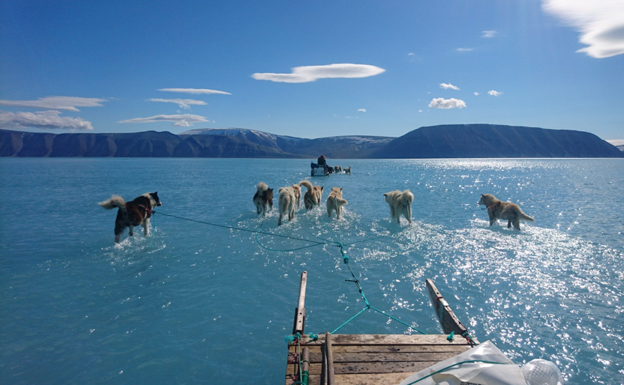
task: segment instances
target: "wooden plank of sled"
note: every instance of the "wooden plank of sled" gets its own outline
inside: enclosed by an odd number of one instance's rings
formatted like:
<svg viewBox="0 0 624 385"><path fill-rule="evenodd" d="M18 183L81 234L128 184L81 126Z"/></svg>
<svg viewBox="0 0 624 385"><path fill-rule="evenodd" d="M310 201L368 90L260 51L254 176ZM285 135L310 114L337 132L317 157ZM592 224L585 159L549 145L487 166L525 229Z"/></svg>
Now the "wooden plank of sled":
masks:
<svg viewBox="0 0 624 385"><path fill-rule="evenodd" d="M406 372L404 373L394 373L372 374L335 374L336 383L342 385L369 385L392 384L398 384L405 379L415 373ZM309 384L321 384L321 375L309 375ZM287 384L288 385L292 385L292 381Z"/></svg>
<svg viewBox="0 0 624 385"><path fill-rule="evenodd" d="M447 341L447 335L440 334L432 335L427 335L379 334L361 334L357 335L341 334L334 334L332 337L332 344L335 348L340 345L394 345L398 346L409 345L466 345L470 344L465 339L458 336L451 341ZM303 336L302 343L308 346L322 343L324 339L320 335L318 341L311 341L307 336Z"/></svg>
<svg viewBox="0 0 624 385"><path fill-rule="evenodd" d="M455 356L463 351L457 352L433 353L432 352L394 353L342 353L334 352L333 359L335 363L356 362L411 362L434 361L441 361ZM310 354L310 362L322 362L322 355L319 353Z"/></svg>
<svg viewBox="0 0 624 385"><path fill-rule="evenodd" d="M298 305L295 311L293 330L292 334L296 334L298 332L303 334L304 330L305 316L305 298L307 283L307 270L301 273L300 287L298 301Z"/></svg>
<svg viewBox="0 0 624 385"><path fill-rule="evenodd" d="M446 344L444 345L403 345L399 346L385 345L333 345L334 354L351 353L434 353L454 353L458 354L471 348L469 345L452 344ZM315 357L320 356L321 352L320 345L309 346L311 357ZM289 346L289 352L296 353L296 346Z"/></svg>
<svg viewBox="0 0 624 385"><path fill-rule="evenodd" d="M429 294L431 302L442 328L444 333L449 333L454 332L460 335L464 334L467 330L463 324L458 319L431 279L426 279L426 284Z"/></svg>
<svg viewBox="0 0 624 385"><path fill-rule="evenodd" d="M334 363L334 376L349 374L369 374L392 373L415 373L438 363L440 361L423 361L421 362L385 362L363 363ZM321 376L323 368L321 364L310 364L309 371L310 376ZM296 371L288 371L286 377L291 379L294 378L290 375L297 373Z"/></svg>

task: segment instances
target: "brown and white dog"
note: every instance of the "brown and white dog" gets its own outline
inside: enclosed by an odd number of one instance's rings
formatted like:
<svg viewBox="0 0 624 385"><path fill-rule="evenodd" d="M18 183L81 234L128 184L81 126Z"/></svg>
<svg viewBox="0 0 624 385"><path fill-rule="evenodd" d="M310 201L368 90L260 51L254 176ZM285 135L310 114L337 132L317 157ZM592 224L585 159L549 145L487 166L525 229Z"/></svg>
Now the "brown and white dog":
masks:
<svg viewBox="0 0 624 385"><path fill-rule="evenodd" d="M282 224L282 219L285 214L289 214L287 215L290 222L294 217L296 201L296 196L295 189L291 186L289 187L283 187L278 190L279 194L279 200L278 204L279 208L279 213L278 226Z"/></svg>
<svg viewBox="0 0 624 385"><path fill-rule="evenodd" d="M114 195L108 200L97 203L102 207L106 209L118 208L115 224L114 232L115 236L115 243L119 243L121 234L127 226L129 229L129 236L133 236L133 227L143 225L145 237L149 235L149 223L152 213L153 208L162 204L159 199L157 192L152 193L146 193L134 199L133 201L127 202L120 196Z"/></svg>
<svg viewBox="0 0 624 385"><path fill-rule="evenodd" d="M503 202L499 200L491 194L481 194L481 197L478 203L480 205L485 205L487 209L491 226L495 223L497 219L508 220L508 229L513 225L516 229L520 230L520 220L535 222L534 218L524 214L518 205L510 202Z"/></svg>
<svg viewBox="0 0 624 385"><path fill-rule="evenodd" d="M262 214L263 218L269 210L270 211L273 207L273 189L269 188L264 182L259 182L257 186L257 192L254 194L253 201L257 209L257 214Z"/></svg>
<svg viewBox="0 0 624 385"><path fill-rule="evenodd" d="M411 205L414 199L413 194L409 190L405 190L402 192L397 190L383 194L385 201L389 204L391 213L391 219L397 221L399 224L401 215L405 216L409 223L412 224L412 212Z"/></svg>
<svg viewBox="0 0 624 385"><path fill-rule="evenodd" d="M340 217L341 211L342 206L349 204L345 199L342 198L342 188L336 187L331 189L331 192L326 202L328 217L331 217L332 212L336 210L337 219L341 218Z"/></svg>
<svg viewBox="0 0 624 385"><path fill-rule="evenodd" d="M304 196L304 203L306 210L310 210L316 205L320 205L321 200L323 191L323 186L313 186L310 182L306 180L302 180L299 184L307 188L307 190Z"/></svg>

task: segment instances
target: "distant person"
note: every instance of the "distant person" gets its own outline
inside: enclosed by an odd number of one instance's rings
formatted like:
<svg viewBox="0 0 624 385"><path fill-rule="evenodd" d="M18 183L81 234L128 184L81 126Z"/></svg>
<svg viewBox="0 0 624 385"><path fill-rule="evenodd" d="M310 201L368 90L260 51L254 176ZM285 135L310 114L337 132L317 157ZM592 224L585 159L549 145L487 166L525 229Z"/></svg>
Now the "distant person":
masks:
<svg viewBox="0 0 624 385"><path fill-rule="evenodd" d="M326 156L322 155L318 158L318 166L321 167L325 167L327 166L325 157Z"/></svg>

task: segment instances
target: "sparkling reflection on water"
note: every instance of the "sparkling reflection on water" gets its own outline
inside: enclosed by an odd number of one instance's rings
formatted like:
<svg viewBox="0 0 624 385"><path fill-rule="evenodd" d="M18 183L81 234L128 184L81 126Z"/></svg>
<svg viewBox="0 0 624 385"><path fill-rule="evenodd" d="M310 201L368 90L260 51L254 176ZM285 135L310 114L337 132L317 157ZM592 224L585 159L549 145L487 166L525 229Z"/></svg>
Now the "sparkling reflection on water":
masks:
<svg viewBox="0 0 624 385"><path fill-rule="evenodd" d="M156 215L152 239L138 234L112 246L114 213L103 210L95 203L116 192L128 198L156 189L164 203L161 212L213 223L314 240L342 242L371 304L431 334L440 332L424 287L424 278L433 278L458 315L480 341L491 340L518 365L537 357L555 361L569 384L619 383L624 374L621 360L624 265L623 212L624 161L618 160L460 160L334 161L329 164L353 165L353 174L312 179L325 187L325 199L330 187L342 187L347 204L342 220L328 219L324 209L298 210L294 221L277 228L277 210L259 219L250 200L260 179L276 189L306 179L309 160L187 159L2 159L0 174L0 235L1 349L0 380L10 384L102 382L127 383L232 383L241 379L240 367L253 369L258 383L283 382L285 352L284 335L289 334L301 270L309 271L306 331L321 333L335 328L364 307L337 248L332 245L301 249L309 243L215 227ZM522 224L522 232L507 229L504 223L489 228L486 213L475 205L482 192L518 203L536 222ZM415 194L413 225L391 223L382 193L407 187ZM368 312L341 330L345 333L409 333L404 326Z"/></svg>

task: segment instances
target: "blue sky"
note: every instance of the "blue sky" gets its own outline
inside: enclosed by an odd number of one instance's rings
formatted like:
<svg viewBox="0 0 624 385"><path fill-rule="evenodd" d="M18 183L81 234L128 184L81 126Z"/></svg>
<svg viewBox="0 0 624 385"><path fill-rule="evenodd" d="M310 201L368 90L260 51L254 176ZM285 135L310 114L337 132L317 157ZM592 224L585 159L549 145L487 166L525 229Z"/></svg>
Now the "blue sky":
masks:
<svg viewBox="0 0 624 385"><path fill-rule="evenodd" d="M0 128L52 132L132 132L152 130L179 133L190 129L236 127L309 138L344 135L400 136L419 127L442 124L487 123L589 131L605 139L624 139L624 0L395 1L58 1L0 0Z"/></svg>

